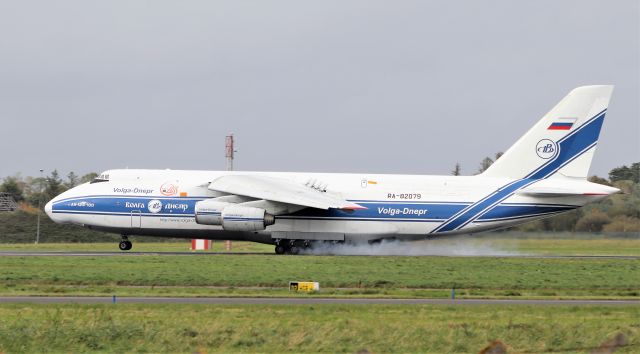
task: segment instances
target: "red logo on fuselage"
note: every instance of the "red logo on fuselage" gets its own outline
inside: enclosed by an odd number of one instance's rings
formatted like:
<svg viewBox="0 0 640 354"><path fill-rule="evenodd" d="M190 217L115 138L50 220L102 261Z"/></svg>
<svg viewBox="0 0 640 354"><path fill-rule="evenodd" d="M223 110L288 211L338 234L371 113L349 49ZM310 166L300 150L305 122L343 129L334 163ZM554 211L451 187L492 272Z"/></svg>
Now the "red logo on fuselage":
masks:
<svg viewBox="0 0 640 354"><path fill-rule="evenodd" d="M170 182L165 182L160 188L160 193L163 195L168 196L172 196L178 193L178 187L177 185Z"/></svg>

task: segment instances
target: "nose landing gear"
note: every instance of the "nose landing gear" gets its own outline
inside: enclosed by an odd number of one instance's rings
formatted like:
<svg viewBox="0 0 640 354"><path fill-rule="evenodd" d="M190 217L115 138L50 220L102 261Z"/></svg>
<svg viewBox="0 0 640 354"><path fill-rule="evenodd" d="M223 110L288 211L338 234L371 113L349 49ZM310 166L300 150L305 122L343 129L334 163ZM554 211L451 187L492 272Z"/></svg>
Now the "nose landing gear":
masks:
<svg viewBox="0 0 640 354"><path fill-rule="evenodd" d="M122 240L119 244L119 249L122 251L126 251L131 250L132 246L132 243L129 241L127 236L123 235L122 236Z"/></svg>

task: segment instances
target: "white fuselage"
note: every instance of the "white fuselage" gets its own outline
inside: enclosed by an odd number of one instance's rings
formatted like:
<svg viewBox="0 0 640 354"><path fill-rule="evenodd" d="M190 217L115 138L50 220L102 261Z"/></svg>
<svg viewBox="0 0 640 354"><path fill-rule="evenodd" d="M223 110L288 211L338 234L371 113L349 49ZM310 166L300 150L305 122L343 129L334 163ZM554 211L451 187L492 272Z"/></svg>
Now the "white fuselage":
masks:
<svg viewBox="0 0 640 354"><path fill-rule="evenodd" d="M323 235L344 235L343 240L355 242L388 238L407 239L422 239L438 235L470 233L507 227L568 211L613 193L614 189L584 181L560 180L512 180L505 178L474 176L432 176L408 175L246 172L159 170L113 170L105 172L109 180L80 185L58 196L47 205L46 211L54 221L84 225L91 228L128 235L147 235L217 239L241 239L273 244L272 235L298 235L303 241L306 235L314 235L315 239L323 239ZM367 208L359 210L319 209L307 208L291 213L276 215L274 224L261 231L249 232L230 232L217 225L196 224L194 212L195 202L220 197L220 193L208 189L209 183L219 177L227 174L268 176L303 184L311 181L326 187L327 192ZM542 187L549 186L585 190L580 194L535 197L521 192L533 186Z"/></svg>

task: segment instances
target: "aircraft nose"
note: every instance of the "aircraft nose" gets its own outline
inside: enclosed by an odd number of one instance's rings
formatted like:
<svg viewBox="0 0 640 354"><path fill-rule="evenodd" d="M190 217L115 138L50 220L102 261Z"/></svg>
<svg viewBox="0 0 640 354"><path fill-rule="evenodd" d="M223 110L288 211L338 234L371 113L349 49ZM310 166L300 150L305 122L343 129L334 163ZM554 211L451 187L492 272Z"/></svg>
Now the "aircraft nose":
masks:
<svg viewBox="0 0 640 354"><path fill-rule="evenodd" d="M52 205L53 199L46 204L44 209L46 214L50 217L49 218L53 219L52 210Z"/></svg>

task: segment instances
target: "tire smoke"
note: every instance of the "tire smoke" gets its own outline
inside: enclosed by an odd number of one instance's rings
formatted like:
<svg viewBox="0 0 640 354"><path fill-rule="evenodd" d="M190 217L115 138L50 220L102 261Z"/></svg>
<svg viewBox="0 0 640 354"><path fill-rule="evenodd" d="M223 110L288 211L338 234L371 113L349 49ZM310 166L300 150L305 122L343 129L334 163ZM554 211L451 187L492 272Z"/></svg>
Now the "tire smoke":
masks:
<svg viewBox="0 0 640 354"><path fill-rule="evenodd" d="M356 244L349 243L337 244L326 243L314 244L312 248L302 250L300 254L321 255L362 255L385 256L503 256L520 255L517 252L503 248L495 244L495 240L464 238L448 239L440 239L417 241L412 241L384 240L378 243L370 244L368 243Z"/></svg>

